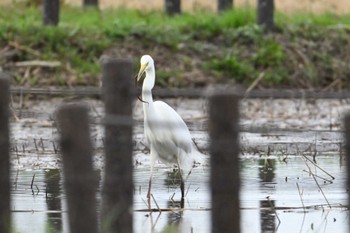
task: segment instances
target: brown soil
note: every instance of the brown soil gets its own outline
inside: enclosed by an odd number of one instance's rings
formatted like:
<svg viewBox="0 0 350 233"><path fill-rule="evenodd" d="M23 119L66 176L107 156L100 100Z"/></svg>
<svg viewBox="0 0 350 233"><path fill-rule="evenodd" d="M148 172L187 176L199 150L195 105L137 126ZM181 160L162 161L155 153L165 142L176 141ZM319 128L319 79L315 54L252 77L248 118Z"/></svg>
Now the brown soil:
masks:
<svg viewBox="0 0 350 233"><path fill-rule="evenodd" d="M346 0L338 0L334 1L326 0L275 0L275 6L277 10L286 13L291 13L303 11L315 13L326 12L330 12L339 14L343 14L350 13L350 1ZM149 10L162 10L164 7L164 0L141 1L137 0L99 0L101 8L118 7L122 7L138 9ZM210 10L215 10L217 6L216 3L218 1L210 0L187 0L182 2L183 10L187 11L191 11L195 9ZM256 0L234 0L235 7L256 6ZM64 2L71 5L78 6L81 4L82 0L64 0ZM14 0L1 0L0 4L11 4ZM27 0L16 0L19 2Z"/></svg>

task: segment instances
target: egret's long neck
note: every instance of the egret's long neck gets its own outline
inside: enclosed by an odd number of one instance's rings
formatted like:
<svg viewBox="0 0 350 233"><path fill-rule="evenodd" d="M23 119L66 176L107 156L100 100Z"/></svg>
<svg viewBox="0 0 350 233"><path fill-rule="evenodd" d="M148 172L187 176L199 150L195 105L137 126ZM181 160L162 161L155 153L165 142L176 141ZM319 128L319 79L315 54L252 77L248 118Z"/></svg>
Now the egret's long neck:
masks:
<svg viewBox="0 0 350 233"><path fill-rule="evenodd" d="M142 99L148 103L144 103L144 105L151 104L153 103L152 90L154 86L155 82L155 70L154 65L146 70L146 76L143 83L142 94Z"/></svg>

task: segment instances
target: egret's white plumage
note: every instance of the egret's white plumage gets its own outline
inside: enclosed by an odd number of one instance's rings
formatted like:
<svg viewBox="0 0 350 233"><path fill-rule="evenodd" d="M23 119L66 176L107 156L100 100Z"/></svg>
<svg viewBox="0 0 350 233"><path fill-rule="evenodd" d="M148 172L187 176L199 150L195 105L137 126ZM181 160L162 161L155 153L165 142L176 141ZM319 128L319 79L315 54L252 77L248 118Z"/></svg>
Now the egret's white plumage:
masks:
<svg viewBox="0 0 350 233"><path fill-rule="evenodd" d="M140 80L144 72L146 73L142 88L142 94L144 117L144 132L147 142L150 146L151 164L151 172L147 197L150 198L151 183L154 164L158 159L164 163L169 164L177 164L181 170L188 171L192 167L195 161L202 160L202 154L197 149L193 142L187 126L183 120L175 110L163 101L153 101L152 92L155 82L155 69L154 62L151 56L147 55L143 55L140 60L141 66L137 77L137 81ZM183 189L184 184L181 176L181 188L182 198L184 193Z"/></svg>

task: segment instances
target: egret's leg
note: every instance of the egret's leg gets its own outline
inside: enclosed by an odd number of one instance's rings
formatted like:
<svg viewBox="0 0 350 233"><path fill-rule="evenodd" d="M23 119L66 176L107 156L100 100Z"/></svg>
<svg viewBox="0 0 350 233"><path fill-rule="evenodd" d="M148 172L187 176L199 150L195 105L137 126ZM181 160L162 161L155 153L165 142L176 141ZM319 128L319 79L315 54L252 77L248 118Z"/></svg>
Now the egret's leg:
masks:
<svg viewBox="0 0 350 233"><path fill-rule="evenodd" d="M155 162L155 160L154 155L153 157L151 152L150 171L149 185L147 194L147 198L150 199L151 194L152 178L153 174L153 170Z"/></svg>
<svg viewBox="0 0 350 233"><path fill-rule="evenodd" d="M149 180L149 185L147 195L147 200L148 208L151 209L151 200L150 202L151 198L150 200L151 193L150 189L151 191L151 189L152 173Z"/></svg>
<svg viewBox="0 0 350 233"><path fill-rule="evenodd" d="M184 199L184 190L185 186L184 188L185 184L184 186L184 181L182 177L181 170L180 173L180 177L181 181L180 179L181 185L180 183L181 194L181 198Z"/></svg>
<svg viewBox="0 0 350 233"><path fill-rule="evenodd" d="M151 167L150 174L149 183L147 195L147 200L148 208L151 209L151 198L150 200L151 194L152 179L153 169L153 163L151 163Z"/></svg>
<svg viewBox="0 0 350 233"><path fill-rule="evenodd" d="M180 178L180 183L181 181L180 185L181 193L181 197L180 208L184 208L184 196L185 198L184 192L185 186L184 181L180 167L179 166Z"/></svg>
<svg viewBox="0 0 350 233"><path fill-rule="evenodd" d="M182 176L181 168L179 164L179 161L177 161L177 163L180 175L180 183L181 195L181 199L184 199L184 191L185 187L184 180Z"/></svg>
<svg viewBox="0 0 350 233"><path fill-rule="evenodd" d="M147 197L149 199L151 194L151 190L152 178L152 174L149 179L149 184L148 188Z"/></svg>

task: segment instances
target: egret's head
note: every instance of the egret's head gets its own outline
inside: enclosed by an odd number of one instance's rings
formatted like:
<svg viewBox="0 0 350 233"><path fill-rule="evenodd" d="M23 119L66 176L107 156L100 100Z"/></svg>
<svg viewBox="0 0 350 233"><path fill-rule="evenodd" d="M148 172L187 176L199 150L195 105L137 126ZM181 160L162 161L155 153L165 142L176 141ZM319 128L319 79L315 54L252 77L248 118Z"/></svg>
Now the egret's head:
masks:
<svg viewBox="0 0 350 233"><path fill-rule="evenodd" d="M154 66L154 62L151 56L149 55L144 55L141 57L140 64L140 68L139 72L137 76L137 80L138 82L141 78L143 74L146 70L149 70L153 68Z"/></svg>

